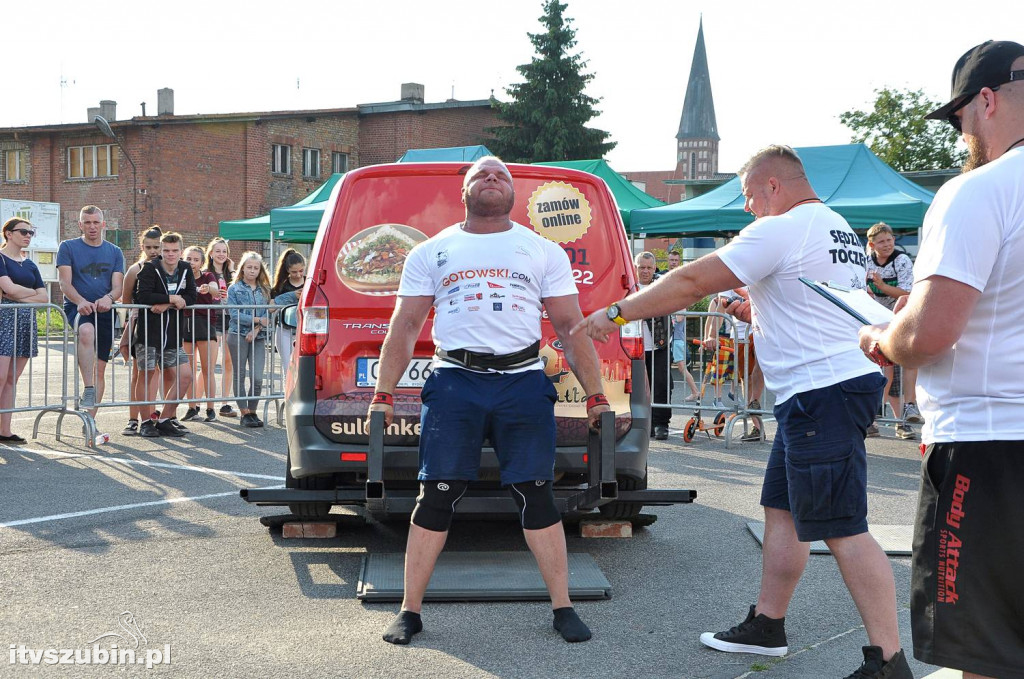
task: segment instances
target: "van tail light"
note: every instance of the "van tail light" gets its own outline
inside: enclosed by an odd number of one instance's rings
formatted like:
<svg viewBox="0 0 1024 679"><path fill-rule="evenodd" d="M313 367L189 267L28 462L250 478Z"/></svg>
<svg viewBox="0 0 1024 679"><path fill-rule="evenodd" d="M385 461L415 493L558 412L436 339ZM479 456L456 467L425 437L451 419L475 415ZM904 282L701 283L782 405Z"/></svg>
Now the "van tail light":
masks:
<svg viewBox="0 0 1024 679"><path fill-rule="evenodd" d="M636 360L645 358L645 353L642 321L637 320L628 322L619 329L620 345L628 358Z"/></svg>
<svg viewBox="0 0 1024 679"><path fill-rule="evenodd" d="M329 308L326 296L319 287L314 285L312 290L306 295L306 301L310 302L308 306L300 306L298 333L298 344L300 356L317 356L326 345L329 333Z"/></svg>

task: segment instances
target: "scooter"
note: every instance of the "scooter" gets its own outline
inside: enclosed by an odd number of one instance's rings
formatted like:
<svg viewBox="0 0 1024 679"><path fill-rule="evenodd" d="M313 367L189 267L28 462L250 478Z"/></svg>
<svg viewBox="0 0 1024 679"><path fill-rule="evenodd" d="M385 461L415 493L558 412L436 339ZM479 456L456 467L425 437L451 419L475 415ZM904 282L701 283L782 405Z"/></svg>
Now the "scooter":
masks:
<svg viewBox="0 0 1024 679"><path fill-rule="evenodd" d="M701 376L700 388L694 406L694 413L684 427L682 435L684 442L692 441L697 432L705 432L710 440L712 433L717 437L721 437L727 421L728 416L725 411L720 411L715 415L712 426L706 425L702 417L702 412L701 404L710 379L724 378L718 374L720 361L728 361L729 355L734 351L731 340L719 337L719 349L716 350ZM700 339L693 339L692 342L700 347L699 354L700 364L704 365L704 345Z"/></svg>

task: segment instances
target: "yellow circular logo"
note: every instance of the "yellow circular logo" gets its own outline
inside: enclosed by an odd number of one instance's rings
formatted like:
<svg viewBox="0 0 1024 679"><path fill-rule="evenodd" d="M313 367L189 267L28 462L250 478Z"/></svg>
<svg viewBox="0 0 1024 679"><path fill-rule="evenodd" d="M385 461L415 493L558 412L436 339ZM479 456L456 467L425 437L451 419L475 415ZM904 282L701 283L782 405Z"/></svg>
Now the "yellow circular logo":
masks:
<svg viewBox="0 0 1024 679"><path fill-rule="evenodd" d="M563 244L577 240L586 233L591 223L591 211L590 204L579 190L564 182L557 181L544 184L537 188L530 197L527 208L528 217L531 225L536 232L548 239Z"/></svg>

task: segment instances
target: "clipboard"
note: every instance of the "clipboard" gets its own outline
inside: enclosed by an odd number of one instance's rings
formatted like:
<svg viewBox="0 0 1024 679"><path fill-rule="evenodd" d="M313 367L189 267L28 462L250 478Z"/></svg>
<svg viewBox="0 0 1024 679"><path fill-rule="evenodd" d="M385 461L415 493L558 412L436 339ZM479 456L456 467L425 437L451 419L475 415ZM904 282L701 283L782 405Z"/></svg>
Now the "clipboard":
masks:
<svg viewBox="0 0 1024 679"><path fill-rule="evenodd" d="M894 317L892 311L871 299L863 290L843 286L833 282L826 282L814 281L804 277L799 277L800 281L838 307L862 325L871 325L891 322Z"/></svg>

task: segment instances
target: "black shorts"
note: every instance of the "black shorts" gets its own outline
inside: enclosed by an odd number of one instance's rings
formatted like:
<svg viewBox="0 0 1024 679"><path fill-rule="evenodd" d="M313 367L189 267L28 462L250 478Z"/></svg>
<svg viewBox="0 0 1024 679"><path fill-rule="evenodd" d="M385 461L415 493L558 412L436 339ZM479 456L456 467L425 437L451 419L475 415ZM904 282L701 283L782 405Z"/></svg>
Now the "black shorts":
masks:
<svg viewBox="0 0 1024 679"><path fill-rule="evenodd" d="M112 311L108 311L84 316L79 320L79 326L89 324L94 325L96 354L98 359L105 362L110 360L113 340L113 327L114 321ZM66 318L70 327L74 328L78 315L77 305L65 300L64 309Z"/></svg>
<svg viewBox="0 0 1024 679"><path fill-rule="evenodd" d="M218 339L216 323L212 320L204 316L196 315L194 319L191 316L184 319L182 331L182 341L190 343L197 342L215 341Z"/></svg>
<svg viewBox="0 0 1024 679"><path fill-rule="evenodd" d="M1024 571L1024 504L1019 493L1024 483L1024 441L937 443L927 447L922 470L922 483L914 536L911 599L911 617L915 658L928 663L1004 679L1024 679L1024 589L1021 585L1021 575Z"/></svg>

